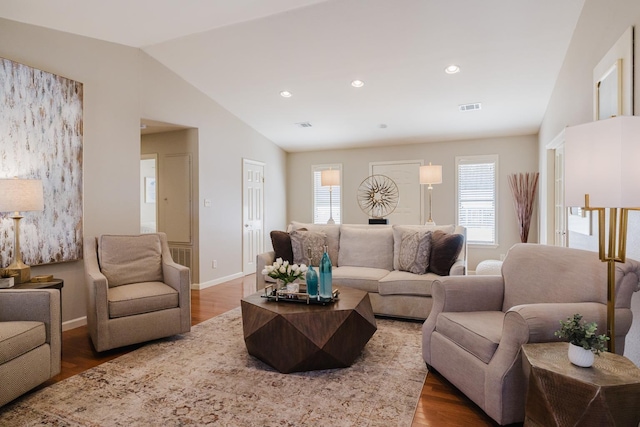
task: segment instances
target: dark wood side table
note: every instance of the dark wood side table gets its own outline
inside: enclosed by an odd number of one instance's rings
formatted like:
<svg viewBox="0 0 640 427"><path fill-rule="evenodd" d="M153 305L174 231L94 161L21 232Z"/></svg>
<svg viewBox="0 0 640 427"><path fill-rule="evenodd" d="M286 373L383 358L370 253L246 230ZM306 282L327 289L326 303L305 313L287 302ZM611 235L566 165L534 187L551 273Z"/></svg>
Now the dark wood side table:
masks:
<svg viewBox="0 0 640 427"><path fill-rule="evenodd" d="M640 421L640 369L625 357L610 353L603 353L595 357L594 365L589 368L581 368L570 363L567 355L568 343L553 343L524 344L522 348L522 356L524 370L529 379L526 403L525 426L630 426L637 427Z"/></svg>

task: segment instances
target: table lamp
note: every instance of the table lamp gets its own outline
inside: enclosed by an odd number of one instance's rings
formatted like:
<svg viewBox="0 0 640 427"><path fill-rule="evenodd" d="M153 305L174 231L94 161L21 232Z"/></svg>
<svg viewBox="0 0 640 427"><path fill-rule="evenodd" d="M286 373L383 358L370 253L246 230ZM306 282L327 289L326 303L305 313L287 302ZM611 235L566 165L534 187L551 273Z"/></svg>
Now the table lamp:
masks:
<svg viewBox="0 0 640 427"><path fill-rule="evenodd" d="M41 180L23 179L0 179L0 212L14 212L11 217L14 221L14 250L11 264L6 269L10 270L14 275L14 282L19 283L28 282L30 279L30 267L23 263L20 248L20 219L24 218L18 212L31 211L42 211L44 203L43 198L43 188Z"/></svg>
<svg viewBox="0 0 640 427"><path fill-rule="evenodd" d="M436 225L432 218L432 196L433 184L442 184L442 165L432 165L430 161L429 165L421 166L419 171L420 175L420 184L428 185L429 217L425 225Z"/></svg>
<svg viewBox="0 0 640 427"><path fill-rule="evenodd" d="M615 352L615 262L625 263L626 257L627 222L629 210L640 210L640 169L637 162L640 157L640 117L632 116L621 116L575 126L567 127L565 134L565 205L569 207L580 207L598 213L599 249L599 259L607 264L607 334L610 338L608 351ZM607 231L605 225L605 209L609 211L608 243L604 244Z"/></svg>
<svg viewBox="0 0 640 427"><path fill-rule="evenodd" d="M335 224L332 214L332 186L340 186L340 174L339 170L328 169L321 171L321 186L329 186L330 206L330 217L326 224Z"/></svg>

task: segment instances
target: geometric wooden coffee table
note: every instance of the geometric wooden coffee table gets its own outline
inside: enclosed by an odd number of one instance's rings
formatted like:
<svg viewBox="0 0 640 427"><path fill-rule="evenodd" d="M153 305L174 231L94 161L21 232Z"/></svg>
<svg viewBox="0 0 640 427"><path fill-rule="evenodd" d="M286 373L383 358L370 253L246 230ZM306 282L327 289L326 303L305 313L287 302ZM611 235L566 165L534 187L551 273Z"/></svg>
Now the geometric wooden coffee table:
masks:
<svg viewBox="0 0 640 427"><path fill-rule="evenodd" d="M343 287L336 302L326 305L310 305L299 303L269 301L262 297L264 290L242 299L241 304L244 338L247 349L250 354L283 373L347 367L353 363L377 329L376 322L367 292Z"/></svg>
<svg viewBox="0 0 640 427"><path fill-rule="evenodd" d="M529 378L524 426L630 426L637 427L640 420L640 370L628 359L617 354L605 353L595 357L594 365L590 368L577 367L569 362L567 354L568 344L563 342L527 344L522 346L523 367Z"/></svg>

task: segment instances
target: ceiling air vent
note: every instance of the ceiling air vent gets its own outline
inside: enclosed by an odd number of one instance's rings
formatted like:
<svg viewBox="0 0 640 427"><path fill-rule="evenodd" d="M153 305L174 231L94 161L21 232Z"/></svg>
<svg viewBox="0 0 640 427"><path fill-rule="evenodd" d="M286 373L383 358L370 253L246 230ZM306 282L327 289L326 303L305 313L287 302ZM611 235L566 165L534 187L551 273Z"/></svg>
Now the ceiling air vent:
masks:
<svg viewBox="0 0 640 427"><path fill-rule="evenodd" d="M472 104L467 104L459 105L459 110L465 112L465 111L469 111L480 110L481 108L481 103L470 103Z"/></svg>
<svg viewBox="0 0 640 427"><path fill-rule="evenodd" d="M298 122L300 123L295 123L295 125L301 128L308 128L312 127L312 124L308 122Z"/></svg>

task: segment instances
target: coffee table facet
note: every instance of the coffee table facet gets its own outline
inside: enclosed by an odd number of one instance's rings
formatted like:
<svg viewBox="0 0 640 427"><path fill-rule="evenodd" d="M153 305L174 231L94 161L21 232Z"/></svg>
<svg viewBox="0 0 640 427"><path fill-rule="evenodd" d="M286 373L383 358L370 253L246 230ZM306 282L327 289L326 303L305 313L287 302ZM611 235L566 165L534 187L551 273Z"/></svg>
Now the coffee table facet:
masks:
<svg viewBox="0 0 640 427"><path fill-rule="evenodd" d="M245 344L249 353L282 373L348 367L353 363L377 329L375 318L367 292L342 287L339 300L327 306L267 301L260 292L242 299L241 304Z"/></svg>

